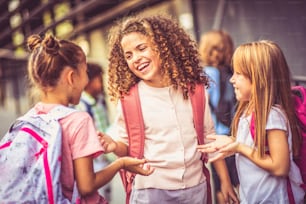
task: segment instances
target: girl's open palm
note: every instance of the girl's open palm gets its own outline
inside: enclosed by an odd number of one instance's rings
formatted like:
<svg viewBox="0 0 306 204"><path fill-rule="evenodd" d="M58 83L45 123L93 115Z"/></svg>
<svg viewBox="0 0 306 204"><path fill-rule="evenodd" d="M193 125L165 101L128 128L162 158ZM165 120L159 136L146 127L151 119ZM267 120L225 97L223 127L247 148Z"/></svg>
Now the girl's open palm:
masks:
<svg viewBox="0 0 306 204"><path fill-rule="evenodd" d="M129 157L122 157L118 159L121 159L123 163L123 167L122 168L133 173L139 174L142 175L147 176L153 173L154 172L154 168L152 168L149 164L145 163L148 162L144 159L140 159Z"/></svg>
<svg viewBox="0 0 306 204"><path fill-rule="evenodd" d="M203 145L198 145L198 151L205 153L218 153L210 157L209 158L208 162L212 162L226 157L231 155L235 153L238 145L238 143L234 141L231 137L222 135L209 135L208 134L207 139L214 141Z"/></svg>

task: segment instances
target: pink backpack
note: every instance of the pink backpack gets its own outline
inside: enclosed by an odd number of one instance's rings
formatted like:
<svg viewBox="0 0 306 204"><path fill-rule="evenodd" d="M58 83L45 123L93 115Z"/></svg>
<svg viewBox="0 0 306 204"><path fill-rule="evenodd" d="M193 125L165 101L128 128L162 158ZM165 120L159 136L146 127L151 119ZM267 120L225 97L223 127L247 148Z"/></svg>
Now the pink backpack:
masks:
<svg viewBox="0 0 306 204"><path fill-rule="evenodd" d="M296 115L298 119L299 124L302 137L302 143L299 155L299 158L296 158L295 161L301 172L302 177L305 185L306 183L306 134L306 88L302 86L294 86L293 88L292 86L292 91L295 104L295 109ZM306 189L306 184L304 187L305 191Z"/></svg>
<svg viewBox="0 0 306 204"><path fill-rule="evenodd" d="M121 101L123 113L125 120L129 141L129 149L128 155L133 157L142 158L144 149L144 142L145 134L144 125L140 102L138 92L138 88L137 84L130 89L130 94L125 96ZM191 101L193 110L194 122L198 137L198 144L204 144L204 139L203 135L204 131L203 126L204 114L205 96L204 89L204 85L198 84L195 90L195 94L191 95ZM133 174L124 170L120 170L121 177L126 193L126 203L129 204L130 194L132 189L133 181L135 174ZM203 163L203 172L207 179L207 186L208 204L212 204L211 192L210 179L210 175L209 171ZM206 160L203 154L202 159L204 163Z"/></svg>
<svg viewBox="0 0 306 204"><path fill-rule="evenodd" d="M299 157L294 159L294 160L298 167L301 173L303 181L303 183L301 186L306 192L306 97L306 88L302 86L293 86L292 89L292 96L294 101L294 105L296 116L297 117L301 133L302 139L302 144L300 150ZM295 204L294 199L289 179L288 179L287 183L288 193L290 204ZM255 125L254 118L253 115L251 120L250 127L250 131L253 138L254 138L255 134Z"/></svg>
<svg viewBox="0 0 306 204"><path fill-rule="evenodd" d="M63 196L60 180L62 135L60 124L58 120L67 116L76 110L62 106L56 106L48 114L37 114L34 109L29 110L25 115L17 119L3 138L0 143L0 203L47 203L51 204L64 203L70 203L70 201ZM78 193L75 185L73 196L75 204L77 201Z"/></svg>

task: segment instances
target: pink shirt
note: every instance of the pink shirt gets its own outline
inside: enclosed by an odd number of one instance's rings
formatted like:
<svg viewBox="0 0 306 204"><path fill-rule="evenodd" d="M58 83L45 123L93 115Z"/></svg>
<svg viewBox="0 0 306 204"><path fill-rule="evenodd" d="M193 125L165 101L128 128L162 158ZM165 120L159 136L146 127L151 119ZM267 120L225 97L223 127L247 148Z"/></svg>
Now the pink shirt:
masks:
<svg viewBox="0 0 306 204"><path fill-rule="evenodd" d="M100 143L97 136L96 130L94 126L93 122L89 114L85 112L77 112L73 113L64 118L60 120L62 127L62 161L61 180L63 191L64 196L71 200L75 181L74 175L73 164L73 160L90 155L97 156L103 152L103 148ZM34 108L37 112L41 113L45 113L49 112L49 111L58 104L51 104L37 103ZM97 192L91 196L85 198L82 200L91 201L95 201L99 200L99 196Z"/></svg>
<svg viewBox="0 0 306 204"><path fill-rule="evenodd" d="M200 159L201 155L196 149L197 143L197 136L193 121L193 114L190 100L184 100L181 92L175 91L172 87L158 88L150 87L141 81L138 86L142 111L145 125L145 138L144 157L149 160L150 165L155 168L154 174L147 176L136 175L134 188L138 189L149 188L154 188L172 190L182 189L195 186L205 181L205 177L202 172L202 163ZM116 123L120 140L127 144L127 132L125 128L125 124L122 113L121 104L118 104L118 111L119 113L116 118ZM205 108L204 125L204 135L215 133L214 127L209 108ZM205 107L209 107L206 99Z"/></svg>

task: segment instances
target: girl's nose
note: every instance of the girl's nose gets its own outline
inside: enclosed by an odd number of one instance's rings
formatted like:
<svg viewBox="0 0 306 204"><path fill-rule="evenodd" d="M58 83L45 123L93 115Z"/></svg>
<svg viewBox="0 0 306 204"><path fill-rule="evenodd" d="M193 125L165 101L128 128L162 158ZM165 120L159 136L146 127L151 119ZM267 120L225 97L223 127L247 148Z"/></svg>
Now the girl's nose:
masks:
<svg viewBox="0 0 306 204"><path fill-rule="evenodd" d="M135 53L133 59L134 64L135 63L139 62L141 58L141 54L139 53Z"/></svg>
<svg viewBox="0 0 306 204"><path fill-rule="evenodd" d="M230 83L234 83L234 73L229 80Z"/></svg>

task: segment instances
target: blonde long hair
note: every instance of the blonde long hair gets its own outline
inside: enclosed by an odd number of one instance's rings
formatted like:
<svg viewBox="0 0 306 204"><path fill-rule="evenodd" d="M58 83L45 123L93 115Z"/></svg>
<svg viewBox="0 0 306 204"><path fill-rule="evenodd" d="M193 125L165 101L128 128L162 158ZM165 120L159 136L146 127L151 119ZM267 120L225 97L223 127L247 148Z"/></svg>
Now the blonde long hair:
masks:
<svg viewBox="0 0 306 204"><path fill-rule="evenodd" d="M298 130L297 121L294 110L293 101L291 95L291 76L289 68L284 55L279 46L275 42L264 40L255 42L243 44L236 49L233 56L233 65L234 71L238 71L246 77L249 78L252 84L252 92L250 100L247 102L239 102L238 106L232 125L232 135L236 137L239 119L249 106L254 107L255 121L256 132L255 133L255 145L257 146L260 157L263 157L265 153L266 135L266 125L268 116L272 106L277 104L281 106L289 121L292 133L293 155L297 156L300 147L301 137Z"/></svg>

